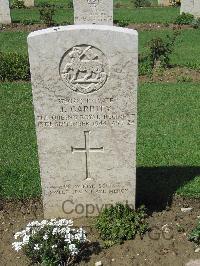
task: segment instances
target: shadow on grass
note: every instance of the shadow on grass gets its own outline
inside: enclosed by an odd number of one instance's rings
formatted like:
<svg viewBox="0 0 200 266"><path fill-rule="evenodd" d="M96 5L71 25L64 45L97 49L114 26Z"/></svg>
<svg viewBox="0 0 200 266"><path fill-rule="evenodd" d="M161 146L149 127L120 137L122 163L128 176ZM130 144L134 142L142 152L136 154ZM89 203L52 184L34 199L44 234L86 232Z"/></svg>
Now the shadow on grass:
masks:
<svg viewBox="0 0 200 266"><path fill-rule="evenodd" d="M177 190L181 187L195 178L196 176L200 176L200 167L183 167L174 166L170 167L137 167L137 206L144 205L146 206L148 210L153 211L160 211L171 205L173 197Z"/></svg>

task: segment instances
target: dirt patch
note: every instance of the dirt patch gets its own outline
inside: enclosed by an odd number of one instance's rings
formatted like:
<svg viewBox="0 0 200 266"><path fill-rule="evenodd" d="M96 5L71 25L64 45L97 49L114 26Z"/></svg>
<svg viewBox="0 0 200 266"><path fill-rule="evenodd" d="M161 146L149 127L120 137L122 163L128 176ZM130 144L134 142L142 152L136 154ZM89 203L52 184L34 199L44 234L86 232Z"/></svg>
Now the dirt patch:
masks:
<svg viewBox="0 0 200 266"><path fill-rule="evenodd" d="M12 32L25 31L30 32L39 30L47 28L48 27L44 24L40 24L26 25L19 23L12 23L14 24L6 25L5 25L0 28L0 32Z"/></svg>
<svg viewBox="0 0 200 266"><path fill-rule="evenodd" d="M146 24L140 23L142 24L130 24L128 27L128 28L137 30L141 31L146 30L154 30L169 29L176 30L187 29L191 29L193 28L189 25L184 25L168 24L164 24L152 23ZM39 30L47 28L48 27L44 24L40 24L26 25L19 23L12 23L14 24L6 25L5 25L0 28L0 32L3 31L13 32L24 31L30 32ZM65 27L67 25L66 23ZM117 26L116 24L115 26Z"/></svg>
<svg viewBox="0 0 200 266"><path fill-rule="evenodd" d="M153 75L149 76L145 75L146 76L140 76L139 78L141 82L157 82L170 83L174 83L181 82L179 83L188 82L200 82L200 70L196 70L190 69L186 67L172 67L174 68L162 69L157 69L153 71Z"/></svg>
<svg viewBox="0 0 200 266"><path fill-rule="evenodd" d="M148 219L152 231L144 236L143 241L138 237L134 240L128 241L121 245L116 245L108 249L103 249L98 242L98 234L92 225L94 222L94 218L83 218L75 220L75 225L81 225L85 226L88 233L88 237L93 243L86 252L84 258L78 265L93 265L98 261L102 261L103 265L127 266L130 265L159 265L166 266L171 265L180 266L184 265L191 260L200 259L200 253L195 253L195 246L187 240L187 234L196 224L197 218L200 214L200 200L189 200L178 197L173 199L172 206L161 212L153 212ZM27 223L33 220L42 220L42 205L40 200L30 200L25 202L2 202L0 206L0 230L1 234L0 243L0 256L1 258L0 265L5 266L13 266L17 265L26 266L30 263L21 253L17 253L11 249L11 245L14 233L24 228ZM184 213L180 209L187 206L194 208L190 212Z"/></svg>
<svg viewBox="0 0 200 266"><path fill-rule="evenodd" d="M128 28L133 29L140 31L147 30L159 30L163 29L162 30L166 29L177 30L188 29L192 29L192 26L190 25L185 25L169 24L165 23L165 24L154 23L150 23L146 24L142 23L140 24L130 24L128 27Z"/></svg>

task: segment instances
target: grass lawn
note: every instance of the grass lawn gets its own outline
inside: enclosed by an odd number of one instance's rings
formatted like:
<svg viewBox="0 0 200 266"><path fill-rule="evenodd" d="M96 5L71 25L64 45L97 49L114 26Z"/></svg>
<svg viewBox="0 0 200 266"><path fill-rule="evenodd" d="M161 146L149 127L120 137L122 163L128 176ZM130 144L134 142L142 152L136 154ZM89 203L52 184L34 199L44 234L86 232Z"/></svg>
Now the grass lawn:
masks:
<svg viewBox="0 0 200 266"><path fill-rule="evenodd" d="M4 197L18 197L22 198L27 197L34 197L40 195L40 182L38 166L37 151L33 113L31 87L30 84L11 83L9 84L0 84L0 97L1 105L0 112L1 122L0 126L1 130L1 148L0 150L1 154L0 159L1 157L0 195Z"/></svg>
<svg viewBox="0 0 200 266"><path fill-rule="evenodd" d="M199 51L200 35L200 30L195 30L190 29L186 30L182 30L181 33L176 42L176 45L173 53L171 59L172 64L190 67L196 69L200 69L200 55ZM0 32L0 51L7 52L15 51L19 53L28 53L27 49L27 45L26 41L28 33L26 32ZM153 31L143 31L139 32L139 47L140 53L145 53L147 50L147 43L154 37L160 37L158 36L164 37L168 34L173 34L172 30L155 30Z"/></svg>
<svg viewBox="0 0 200 266"><path fill-rule="evenodd" d="M127 20L131 23L173 23L180 12L179 8L164 8L158 7L154 8L150 7L148 8L134 8L128 9L122 8L114 10L114 19L121 20ZM36 22L40 22L40 17L38 8L34 8L30 9L11 9L11 15L13 23L18 22L31 21ZM57 8L55 13L54 20L56 23L61 24L68 22L73 23L73 9L63 8Z"/></svg>
<svg viewBox="0 0 200 266"><path fill-rule="evenodd" d="M35 0L35 6L37 6L43 3L54 4L55 6L62 7L68 7L68 4L73 0ZM112 1L114 2L114 7L116 3L120 3L121 5L122 6L128 8L133 8L133 4L132 0L116 0ZM158 2L156 1L158 0L150 0L151 4L154 6L156 6ZM10 0L11 4L13 3L13 0Z"/></svg>
<svg viewBox="0 0 200 266"><path fill-rule="evenodd" d="M116 9L114 12L114 19L123 20L127 20L131 23L173 23L180 12L180 8L170 8L172 7L164 8L159 7L157 8L148 8L128 9Z"/></svg>
<svg viewBox="0 0 200 266"><path fill-rule="evenodd" d="M200 69L200 56L199 52L200 34L200 29L195 30L191 29L185 29L187 30L182 30L180 31L181 33L177 38L174 51L173 52L171 58L171 63L179 66L183 66L190 67L196 69ZM170 30L156 30L152 31L143 31L139 32L139 49L141 53L145 53L147 50L147 44L152 38L159 37L163 37L165 38L167 34L172 35L174 31Z"/></svg>
<svg viewBox="0 0 200 266"><path fill-rule="evenodd" d="M139 195L143 194L143 201L154 192L167 193L177 192L187 196L200 197L200 173L199 169L200 155L199 151L200 143L200 137L199 133L200 123L200 114L199 110L200 94L200 90L199 85L190 83L184 84L145 84L139 87L139 118L137 155ZM39 196L41 192L40 183L36 141L34 124L32 100L30 83L0 83L1 127L1 157L0 196L7 198L21 198Z"/></svg>

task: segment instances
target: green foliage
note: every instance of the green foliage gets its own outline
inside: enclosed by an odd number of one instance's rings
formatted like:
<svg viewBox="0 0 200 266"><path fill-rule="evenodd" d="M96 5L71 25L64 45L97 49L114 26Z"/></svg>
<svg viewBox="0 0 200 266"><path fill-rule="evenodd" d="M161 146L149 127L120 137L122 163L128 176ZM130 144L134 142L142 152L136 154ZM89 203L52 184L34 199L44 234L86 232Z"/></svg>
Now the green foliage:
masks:
<svg viewBox="0 0 200 266"><path fill-rule="evenodd" d="M192 242L193 242L198 245L200 245L200 220L199 220L197 225L196 228L195 227L189 235L189 238L188 239Z"/></svg>
<svg viewBox="0 0 200 266"><path fill-rule="evenodd" d="M180 83L187 82L191 82L192 80L192 78L188 76L178 76L177 78L177 82Z"/></svg>
<svg viewBox="0 0 200 266"><path fill-rule="evenodd" d="M53 17L55 14L55 6L53 5L49 5L51 4L44 3L44 5L43 3L39 9L40 15L40 20L49 27L54 25L54 22Z"/></svg>
<svg viewBox="0 0 200 266"><path fill-rule="evenodd" d="M22 23L24 25L33 25L37 23L38 23L37 20L30 19L26 19L21 21L18 23Z"/></svg>
<svg viewBox="0 0 200 266"><path fill-rule="evenodd" d="M198 19L194 19L192 22L192 25L194 29L199 29L200 27L200 18L196 18Z"/></svg>
<svg viewBox="0 0 200 266"><path fill-rule="evenodd" d="M115 20L114 23L118 25L120 27L127 27L129 25L129 21L125 19L121 19L119 20Z"/></svg>
<svg viewBox="0 0 200 266"><path fill-rule="evenodd" d="M150 56L151 61L153 69L155 67L156 63L160 61L162 67L167 67L169 66L170 56L172 54L175 42L178 35L178 32L174 32L174 34L170 36L171 35L167 35L165 39L160 37L154 38L149 42Z"/></svg>
<svg viewBox="0 0 200 266"><path fill-rule="evenodd" d="M13 0L11 7L12 8L19 8L17 9L25 8L24 1L22 0Z"/></svg>
<svg viewBox="0 0 200 266"><path fill-rule="evenodd" d="M73 9L73 0L69 0L67 4L67 6L69 9Z"/></svg>
<svg viewBox="0 0 200 266"><path fill-rule="evenodd" d="M22 80L27 80L30 78L29 67L29 63L28 59L26 55L23 55L13 52L8 53L4 53L0 52L0 81L5 81L5 80L9 81Z"/></svg>
<svg viewBox="0 0 200 266"><path fill-rule="evenodd" d="M191 25L194 19L194 16L192 14L186 13L183 12L182 14L177 17L174 23L180 25Z"/></svg>
<svg viewBox="0 0 200 266"><path fill-rule="evenodd" d="M141 7L150 7L151 6L151 2L148 0L133 0L133 3L136 8Z"/></svg>
<svg viewBox="0 0 200 266"><path fill-rule="evenodd" d="M139 75L151 75L152 73L152 65L150 56L141 54L139 54Z"/></svg>
<svg viewBox="0 0 200 266"><path fill-rule="evenodd" d="M129 206L118 203L114 206L104 209L97 219L96 223L96 227L100 234L100 237L104 240L105 246L110 246L116 243L121 243L126 240L134 239L138 233L141 237L148 229L148 225L146 221L146 216L144 207L142 207L136 211L132 210Z"/></svg>
<svg viewBox="0 0 200 266"><path fill-rule="evenodd" d="M121 8L122 4L121 2L117 2L114 4L114 8Z"/></svg>

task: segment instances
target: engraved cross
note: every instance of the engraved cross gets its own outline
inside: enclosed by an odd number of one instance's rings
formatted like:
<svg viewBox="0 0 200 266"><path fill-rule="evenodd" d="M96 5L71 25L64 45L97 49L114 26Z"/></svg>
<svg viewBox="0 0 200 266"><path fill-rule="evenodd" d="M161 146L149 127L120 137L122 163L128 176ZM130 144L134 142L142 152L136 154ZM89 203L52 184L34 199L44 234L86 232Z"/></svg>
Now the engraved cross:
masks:
<svg viewBox="0 0 200 266"><path fill-rule="evenodd" d="M86 165L86 176L85 180L91 180L90 175L90 159L89 157L91 152L102 152L104 151L104 147L94 148L90 148L90 141L89 134L90 136L90 131L84 131L85 145L85 147L83 148L77 148L71 147L72 154L73 153L77 152L80 153L85 153Z"/></svg>

